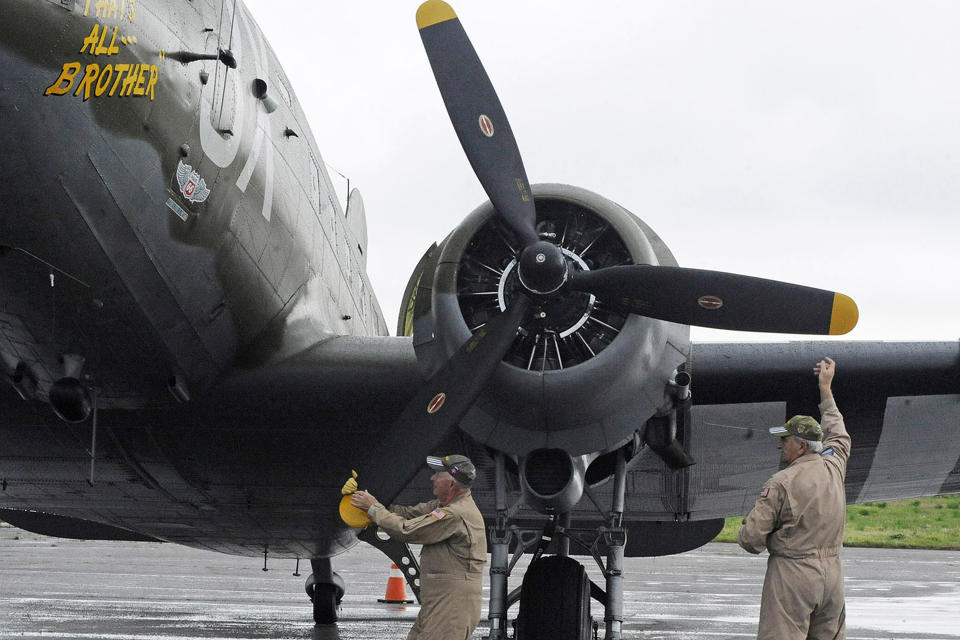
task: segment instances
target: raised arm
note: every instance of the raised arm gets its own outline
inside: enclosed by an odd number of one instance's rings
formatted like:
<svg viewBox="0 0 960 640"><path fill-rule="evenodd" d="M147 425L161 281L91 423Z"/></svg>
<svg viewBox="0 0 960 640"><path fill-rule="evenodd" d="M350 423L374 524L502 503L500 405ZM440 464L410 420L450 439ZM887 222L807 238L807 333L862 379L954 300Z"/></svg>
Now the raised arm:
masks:
<svg viewBox="0 0 960 640"><path fill-rule="evenodd" d="M830 456L829 449L833 450L832 454L840 464L841 471L845 474L847 460L849 456L851 447L851 439L846 429L842 415L837 407L832 391L832 383L836 370L836 364L831 358L826 357L815 365L814 372L818 377L818 383L821 401L819 407L821 414L821 426L824 432L823 442L825 451Z"/></svg>

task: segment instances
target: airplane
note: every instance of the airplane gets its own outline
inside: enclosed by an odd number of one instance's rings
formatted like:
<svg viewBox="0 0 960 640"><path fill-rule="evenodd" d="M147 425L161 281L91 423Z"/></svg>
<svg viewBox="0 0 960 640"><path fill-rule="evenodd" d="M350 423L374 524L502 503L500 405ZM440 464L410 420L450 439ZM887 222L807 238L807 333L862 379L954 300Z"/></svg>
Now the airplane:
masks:
<svg viewBox="0 0 960 640"><path fill-rule="evenodd" d="M511 606L519 604L516 638L535 628L557 635L588 635L591 597L603 606L605 638L621 638L623 558L681 553L711 541L727 517L746 513L777 463L765 430L796 413L817 415L815 390L796 383L825 354L843 367L834 389L854 442L846 483L848 503L960 492L960 346L955 342L822 342L694 344L689 326L808 335L843 335L857 323L857 306L844 294L742 275L681 267L658 233L623 206L578 186L528 183L520 151L496 92L452 7L430 0L417 11L419 33L456 134L488 198L425 253L408 281L395 337L391 335L366 273L367 231L363 199L355 188L341 205L293 88L244 4L153 0L0 0L2 186L0 198L0 518L27 530L64 537L171 542L230 554L311 560L307 589L316 623L335 622L347 585L330 560L365 540L399 563L416 594L419 568L406 545L348 526L339 515L340 487L352 468L382 502L417 502L427 474L423 458L442 452L468 454L481 471L473 493L490 526L490 638L506 638ZM590 555L601 566L605 585L590 584L574 555ZM559 595L577 603L577 616L541 616ZM516 562L526 552L535 556L521 586L509 589Z"/></svg>

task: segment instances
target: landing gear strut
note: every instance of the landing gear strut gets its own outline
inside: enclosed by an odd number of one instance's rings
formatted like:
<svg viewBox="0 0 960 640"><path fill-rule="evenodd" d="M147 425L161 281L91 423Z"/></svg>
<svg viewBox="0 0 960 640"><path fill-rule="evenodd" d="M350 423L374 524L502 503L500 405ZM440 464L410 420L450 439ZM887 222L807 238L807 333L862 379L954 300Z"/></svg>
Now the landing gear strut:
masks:
<svg viewBox="0 0 960 640"><path fill-rule="evenodd" d="M332 570L330 558L311 559L312 572L305 583L305 589L313 604L313 616L316 624L333 624L339 619L340 605L345 592L345 584L341 577Z"/></svg>
<svg viewBox="0 0 960 640"><path fill-rule="evenodd" d="M512 604L521 601L514 640L535 640L561 637L588 640L591 636L590 598L596 599L604 606L605 640L621 640L623 617L623 564L626 533L622 523L626 480L626 465L624 454L619 452L615 467L613 504L608 516L608 525L594 530L570 529L569 512L553 517L543 531L522 530L514 525L508 526L503 454L496 455L496 521L490 532L491 550L489 622L490 626L489 640L507 640L507 611ZM568 556L571 541L590 552L604 573L606 590L602 589L589 580L582 565ZM508 577L521 556L537 545L534 556L527 570L521 587L508 594ZM540 557L547 543L558 534L558 556ZM512 543L517 545L511 560L509 549ZM593 535L592 545L582 539L587 535Z"/></svg>

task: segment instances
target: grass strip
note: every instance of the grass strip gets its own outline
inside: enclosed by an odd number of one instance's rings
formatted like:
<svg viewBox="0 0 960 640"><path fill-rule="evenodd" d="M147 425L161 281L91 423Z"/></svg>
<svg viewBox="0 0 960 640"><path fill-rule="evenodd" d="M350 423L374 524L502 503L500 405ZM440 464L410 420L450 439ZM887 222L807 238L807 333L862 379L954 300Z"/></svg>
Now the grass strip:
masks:
<svg viewBox="0 0 960 640"><path fill-rule="evenodd" d="M882 502L848 505L847 510L844 546L859 547L960 550L960 495L951 495ZM714 541L720 542L735 542L743 517L727 518L724 528Z"/></svg>

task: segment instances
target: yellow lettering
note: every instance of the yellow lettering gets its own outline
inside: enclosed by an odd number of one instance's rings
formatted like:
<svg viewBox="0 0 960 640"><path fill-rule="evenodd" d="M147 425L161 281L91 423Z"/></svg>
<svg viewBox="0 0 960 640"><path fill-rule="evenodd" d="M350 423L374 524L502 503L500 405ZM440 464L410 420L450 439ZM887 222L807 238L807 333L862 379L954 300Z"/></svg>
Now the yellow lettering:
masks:
<svg viewBox="0 0 960 640"><path fill-rule="evenodd" d="M154 91L155 87L158 77L158 69L157 65L150 65L150 76L148 84L146 91L149 95L149 98L152 102L154 99Z"/></svg>
<svg viewBox="0 0 960 640"><path fill-rule="evenodd" d="M118 26L114 28L111 42L109 46L104 46L105 38L107 34L107 28L105 27L101 33L99 42L96 48L95 55L103 55L101 54L111 55L119 53L119 48L115 45Z"/></svg>
<svg viewBox="0 0 960 640"><path fill-rule="evenodd" d="M108 95L113 96L121 82L121 80L126 72L127 72L130 66L129 64L117 64L113 66L117 73L117 78L110 91Z"/></svg>
<svg viewBox="0 0 960 640"><path fill-rule="evenodd" d="M107 17L111 17L116 18L118 14L118 5L117 0L109 0L109 6L106 13Z"/></svg>
<svg viewBox="0 0 960 640"><path fill-rule="evenodd" d="M91 90L91 86L99 75L100 69L99 65L95 63L92 63L87 65L83 79L80 82L74 94L75 95L80 95L81 91L83 91L83 101L86 101L90 96Z"/></svg>
<svg viewBox="0 0 960 640"><path fill-rule="evenodd" d="M120 94L120 96L125 96L130 95L137 80L139 69L141 65L137 64L138 65L130 65L130 69L127 74L122 83Z"/></svg>
<svg viewBox="0 0 960 640"><path fill-rule="evenodd" d="M70 62L62 64L62 69L60 75L54 83L45 90L44 95L65 95L70 89L76 76L80 70L81 66L79 62Z"/></svg>
<svg viewBox="0 0 960 640"><path fill-rule="evenodd" d="M111 42L109 46L107 51L108 55L113 55L119 53L119 47L115 45L118 27L115 26Z"/></svg>
<svg viewBox="0 0 960 640"><path fill-rule="evenodd" d="M107 49L104 45L104 41L107 34L107 28L105 25L100 35L99 41L95 50L94 55L98 56L106 53Z"/></svg>
<svg viewBox="0 0 960 640"><path fill-rule="evenodd" d="M128 0L129 2L127 16L132 24L135 20L136 8L136 0Z"/></svg>
<svg viewBox="0 0 960 640"><path fill-rule="evenodd" d="M102 18L106 17L107 9L109 4L109 0L97 0L95 4L96 11L96 15L98 18Z"/></svg>
<svg viewBox="0 0 960 640"><path fill-rule="evenodd" d="M98 97L102 96L109 86L113 73L113 65L108 64L101 70L99 78L97 82L95 94Z"/></svg>
<svg viewBox="0 0 960 640"><path fill-rule="evenodd" d="M84 53L88 46L90 47L90 55L96 55L97 44L99 39L99 24L95 23L89 36L84 39L82 49L81 47L80 53Z"/></svg>
<svg viewBox="0 0 960 640"><path fill-rule="evenodd" d="M83 15L86 16L88 15L89 11L90 4L90 0L86 0L85 7Z"/></svg>
<svg viewBox="0 0 960 640"><path fill-rule="evenodd" d="M152 102L155 98L156 88L159 77L159 69L158 65L140 64L109 64L102 66L96 63L91 63L84 66L79 62L63 63L59 76L55 82L45 89L44 95L64 95L73 90L73 95L82 97L82 101L87 101L91 96L100 97L105 95L114 96L147 96ZM80 70L85 69L81 78Z"/></svg>
<svg viewBox="0 0 960 640"><path fill-rule="evenodd" d="M137 78L137 82L133 90L134 95L144 95L145 91L143 86L146 79L145 75L148 70L148 65L140 65L139 72Z"/></svg>

